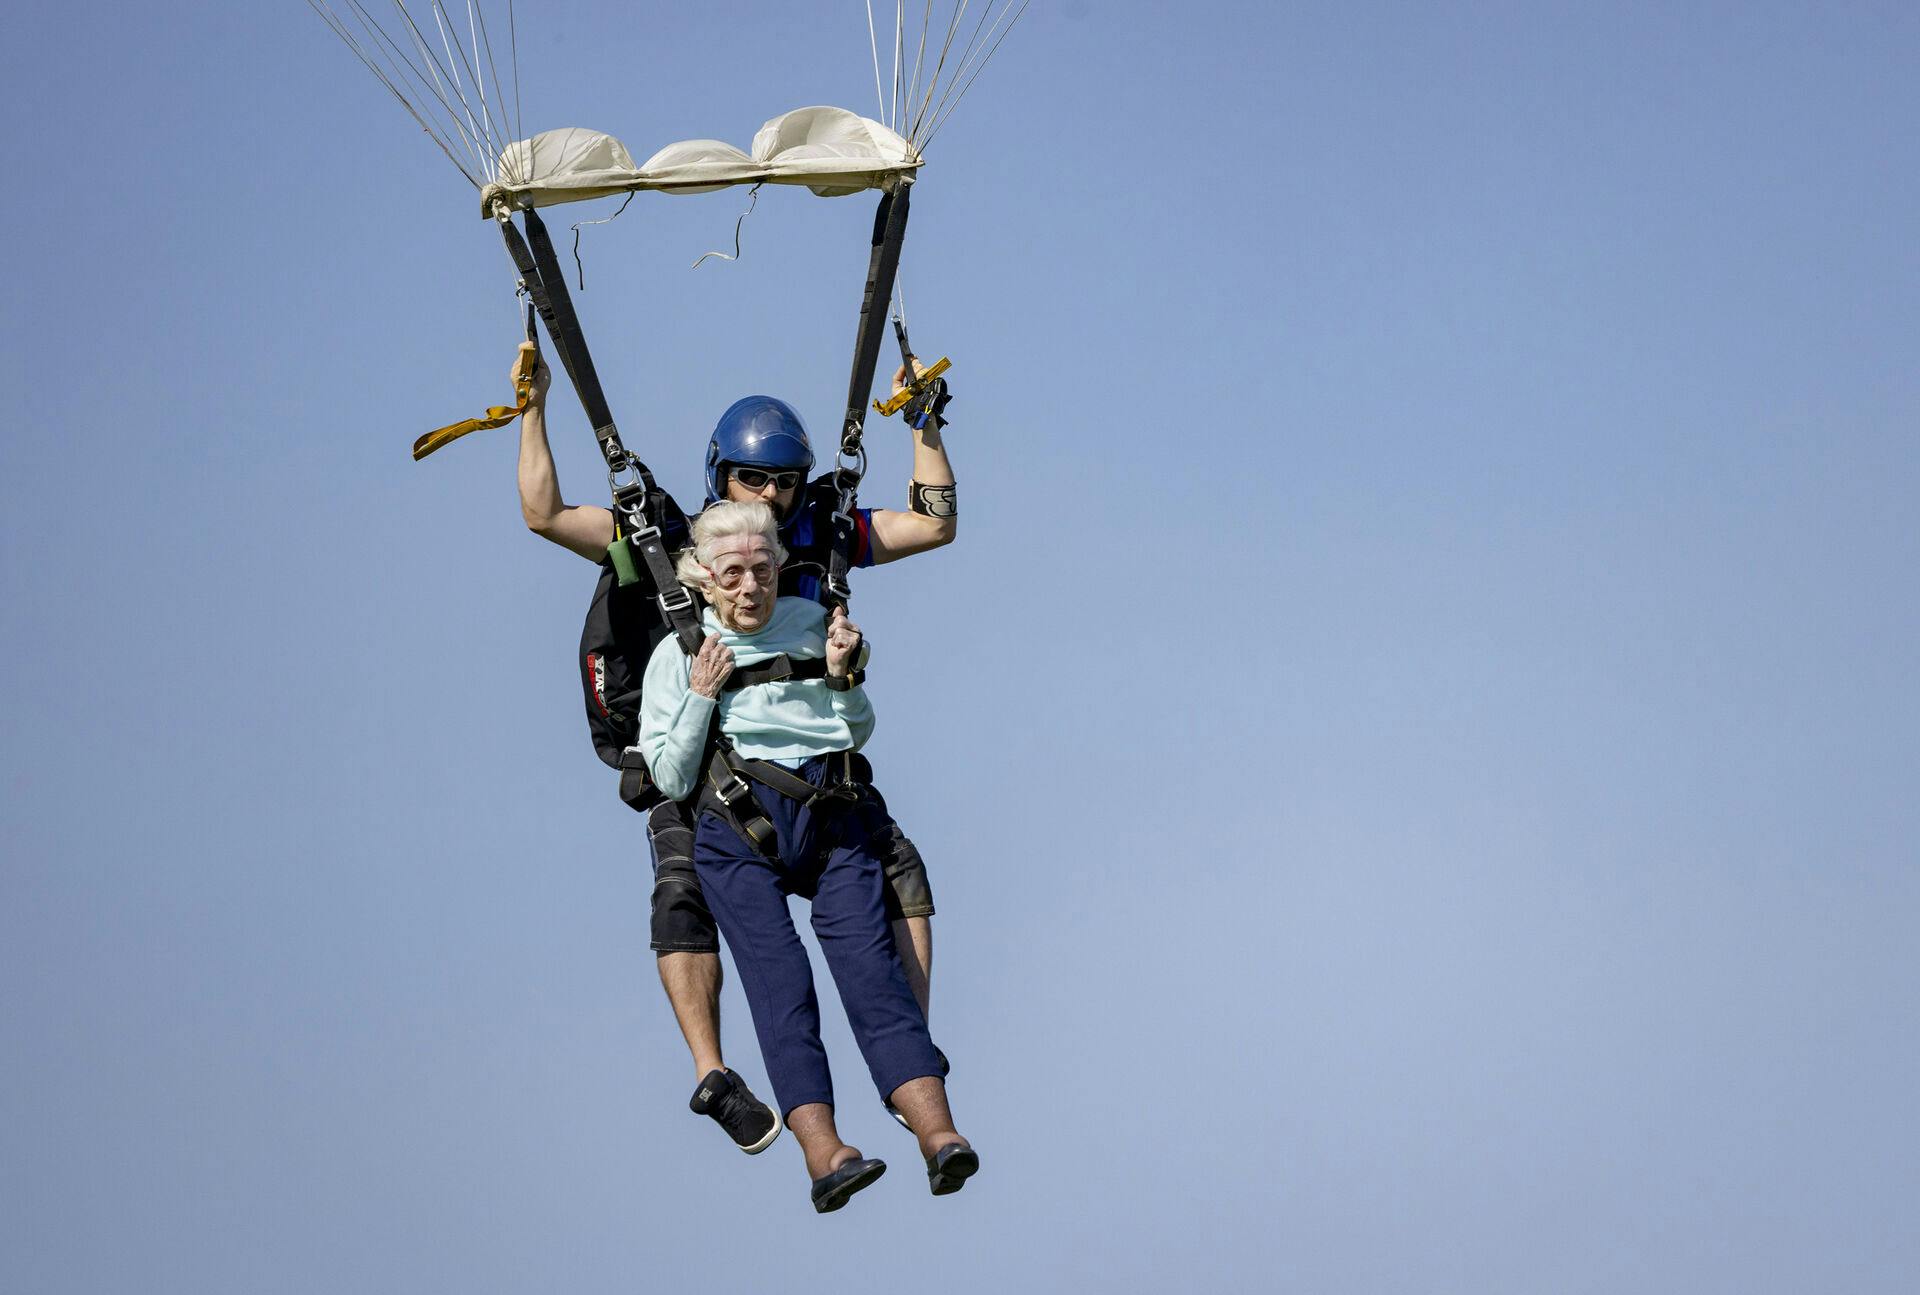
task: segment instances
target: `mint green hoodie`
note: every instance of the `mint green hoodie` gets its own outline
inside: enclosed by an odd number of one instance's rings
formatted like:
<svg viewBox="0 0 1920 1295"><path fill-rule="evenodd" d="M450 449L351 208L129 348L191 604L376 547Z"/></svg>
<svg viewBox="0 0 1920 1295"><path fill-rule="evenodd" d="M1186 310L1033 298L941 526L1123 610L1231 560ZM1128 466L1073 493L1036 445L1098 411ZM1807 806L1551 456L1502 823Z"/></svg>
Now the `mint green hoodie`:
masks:
<svg viewBox="0 0 1920 1295"><path fill-rule="evenodd" d="M719 706L721 726L741 756L796 767L815 755L859 749L870 736L875 722L872 707L861 685L842 693L828 688L823 680L786 680L722 693L718 702L690 690L691 661L671 634L653 651L644 676L638 745L660 790L672 800L690 793L702 775L701 758L714 706ZM710 607L702 623L733 651L735 668L751 666L783 653L796 660L825 657L826 608L811 599L779 597L767 626L749 635L723 628Z"/></svg>

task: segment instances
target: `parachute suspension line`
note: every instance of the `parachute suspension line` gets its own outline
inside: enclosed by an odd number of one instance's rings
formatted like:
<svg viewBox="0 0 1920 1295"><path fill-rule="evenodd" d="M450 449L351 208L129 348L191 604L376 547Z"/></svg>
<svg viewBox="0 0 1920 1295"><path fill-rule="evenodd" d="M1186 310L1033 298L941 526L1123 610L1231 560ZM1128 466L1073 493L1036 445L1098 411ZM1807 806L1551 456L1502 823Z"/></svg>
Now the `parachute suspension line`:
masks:
<svg viewBox="0 0 1920 1295"><path fill-rule="evenodd" d="M358 0L347 1L381 35L393 53L413 69L418 80L430 91L445 113L453 135L457 136L474 162L477 173L484 175L486 171L483 153L467 128L464 100L460 109L456 109L449 98L450 86L439 61L402 5L395 1L415 53L422 62L416 64L411 56L367 14Z"/></svg>
<svg viewBox="0 0 1920 1295"><path fill-rule="evenodd" d="M734 235L734 253L731 255L713 250L703 254L690 267L696 270L706 259L715 258L727 261L736 261L741 254L741 228L746 218L752 214L757 202L757 194L765 181L753 184L749 192L749 206L737 219Z"/></svg>
<svg viewBox="0 0 1920 1295"><path fill-rule="evenodd" d="M424 72L366 12L358 0L348 0L349 4L378 32L394 53L405 62L441 105L454 134L458 135L473 158L479 174L492 178L484 150L469 128L471 113L457 91L452 92L462 107L457 111L448 98L450 77L400 0L394 0L415 50L424 64Z"/></svg>
<svg viewBox="0 0 1920 1295"><path fill-rule="evenodd" d="M345 23L321 0L308 0L309 5L334 33L394 97L449 160L477 190L482 182L454 152L435 124L428 121L382 68L368 53Z"/></svg>
<svg viewBox="0 0 1920 1295"><path fill-rule="evenodd" d="M492 129L492 115L489 111L489 99L486 83L480 65L480 47L475 0L467 0L467 12L469 32L469 44L473 57L468 67L480 98L483 116L489 126L489 142L496 145L492 153L497 160L500 142L494 139ZM504 136L506 132L503 110L498 134ZM498 83L496 75L493 88L496 98L498 93ZM463 51L463 62L467 61Z"/></svg>
<svg viewBox="0 0 1920 1295"><path fill-rule="evenodd" d="M508 15L510 58L510 65L513 76L514 110L514 134L516 139L525 139L522 111L517 52L517 27L514 0L508 0Z"/></svg>
<svg viewBox="0 0 1920 1295"><path fill-rule="evenodd" d="M959 0L952 11L936 65L926 84L925 95L921 98L918 110L914 112L909 128L904 134L910 140L914 138L924 121L935 90L939 83L961 19L966 11L968 0ZM982 15L983 19L992 6L992 0L988 0Z"/></svg>
<svg viewBox="0 0 1920 1295"><path fill-rule="evenodd" d="M879 114L883 117L886 115L886 103L884 91L882 87L877 49L877 34L873 17L872 0L866 0L866 11L870 37L870 47L875 78Z"/></svg>
<svg viewBox="0 0 1920 1295"><path fill-rule="evenodd" d="M500 180L499 160L511 137L523 128L517 41L517 0L506 0L512 103L491 34L501 19L487 20L485 0L465 0L465 24L458 19L452 0L306 0L333 32L395 97L469 182L478 187ZM388 10L384 25L373 11ZM423 11L432 18L426 25L419 21Z"/></svg>
<svg viewBox="0 0 1920 1295"><path fill-rule="evenodd" d="M527 180L538 174L537 144L525 134L521 102L517 49L517 27L514 0L508 0L508 18L510 45L510 60L513 77L515 123L514 132L516 139L528 139L528 175L519 179Z"/></svg>
<svg viewBox="0 0 1920 1295"><path fill-rule="evenodd" d="M1019 8L1011 11L1012 17L990 46L975 61L969 76L967 61L972 55L973 47L970 43L968 52L957 69L939 106L925 138L914 141L916 148L924 147L935 136L994 54L1026 10L1032 0L1021 0ZM988 38L992 39L994 30L999 28L1001 19L996 18L993 27L988 30ZM1003 18L1010 10L1004 6L1000 12ZM961 82L962 75L966 75L965 82Z"/></svg>
<svg viewBox="0 0 1920 1295"><path fill-rule="evenodd" d="M923 150L965 96L974 81L1025 12L1032 0L981 0L975 23L964 46L957 39L973 0L952 0L936 55L930 66L926 56L933 22L934 0L924 0L919 33L909 49L908 0L896 0L891 89L883 83L872 0L866 0L870 47L879 109L884 123L905 138L916 154Z"/></svg>
<svg viewBox="0 0 1920 1295"><path fill-rule="evenodd" d="M905 0L898 0L896 8L896 58L895 83L890 126L899 127L905 95L906 68L905 17Z"/></svg>
<svg viewBox="0 0 1920 1295"><path fill-rule="evenodd" d="M608 223L620 216L631 202L637 191L630 190L616 210L610 215L601 219L579 221L572 224L573 240L572 252L576 265L577 280L580 290L584 291L584 270L580 255L580 232L583 225L595 225Z"/></svg>
<svg viewBox="0 0 1920 1295"><path fill-rule="evenodd" d="M430 9L434 16L443 51L448 59L446 64L456 92L465 110L469 127L476 137L484 159L490 161L495 155L492 132L486 116L484 95L476 84L476 95L481 101L481 114L477 122L459 74L460 69L454 58L453 50L460 50L459 64L465 62L464 50L456 40L449 41L446 25L450 17L438 0L431 0ZM489 169L489 178L497 181L497 176Z"/></svg>
<svg viewBox="0 0 1920 1295"><path fill-rule="evenodd" d="M447 24L452 20L439 0L430 0L430 6L447 60L447 65L456 93L465 109L469 127L481 143L485 172L490 180L497 180L497 148L484 90L466 57L466 52L457 39L448 37ZM480 120L474 119L472 106L467 102L465 88L460 79L453 51L459 51L458 64L466 66L469 81L473 82L476 96L480 101Z"/></svg>
<svg viewBox="0 0 1920 1295"><path fill-rule="evenodd" d="M477 6L469 0L469 14L471 19L477 22L479 40L476 44L476 59L480 48L484 44L487 66L493 82L494 94L498 107L502 135L508 134L511 123L513 131L511 138L517 138L518 124L509 122L504 88L501 84L490 36L484 19L484 6ZM498 150L496 151L495 176L497 181Z"/></svg>
<svg viewBox="0 0 1920 1295"><path fill-rule="evenodd" d="M432 5L442 38L442 49L447 52L444 64L401 0L393 0L394 7L403 20L415 50L431 74L436 97L447 111L449 119L473 156L478 170L489 179L496 179L490 145L475 121L446 40L437 3ZM349 0L357 9L360 0ZM454 101L460 105L457 111L453 106Z"/></svg>
<svg viewBox="0 0 1920 1295"><path fill-rule="evenodd" d="M925 0L925 8L920 26L920 34L912 71L907 83L907 91L904 99L903 118L912 112L912 104L917 96L920 77L924 61L927 32L931 24L931 13L933 0Z"/></svg>
<svg viewBox="0 0 1920 1295"><path fill-rule="evenodd" d="M370 38L373 48L387 64L385 72L346 28L345 21L331 10L316 6L339 36L395 95L468 179L478 188L481 184L477 167L468 164L478 158L461 159L454 154L455 138L465 145L466 141L455 114L440 90L356 0L347 0L348 6ZM402 83L410 90L416 84L441 105L447 120L431 119L431 111L408 98Z"/></svg>

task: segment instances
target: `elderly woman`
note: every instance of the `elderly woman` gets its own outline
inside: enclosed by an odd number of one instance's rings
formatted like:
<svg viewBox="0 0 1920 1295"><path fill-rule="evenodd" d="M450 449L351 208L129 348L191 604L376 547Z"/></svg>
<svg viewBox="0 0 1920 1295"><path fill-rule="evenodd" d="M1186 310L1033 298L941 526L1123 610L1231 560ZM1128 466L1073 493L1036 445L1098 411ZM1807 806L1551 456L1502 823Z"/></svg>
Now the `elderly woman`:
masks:
<svg viewBox="0 0 1920 1295"><path fill-rule="evenodd" d="M817 1211L833 1211L884 1173L885 1165L841 1141L834 1124L832 1087L808 958L788 913L788 895L810 899L813 926L874 1083L918 1137L934 1195L956 1192L978 1167L978 1157L953 1127L938 1059L893 940L883 900L883 860L868 848L878 826L868 800L847 782L849 754L873 731L873 712L853 665L861 634L838 607L831 616L814 600L775 596L782 561L774 513L763 503L721 502L705 510L692 526L693 548L681 556L678 574L708 601L706 640L691 658L670 635L652 655L644 679L639 744L657 784L672 799L699 792L694 861L701 885L739 973L780 1110L803 1148ZM708 736L716 724L724 743L711 749Z"/></svg>

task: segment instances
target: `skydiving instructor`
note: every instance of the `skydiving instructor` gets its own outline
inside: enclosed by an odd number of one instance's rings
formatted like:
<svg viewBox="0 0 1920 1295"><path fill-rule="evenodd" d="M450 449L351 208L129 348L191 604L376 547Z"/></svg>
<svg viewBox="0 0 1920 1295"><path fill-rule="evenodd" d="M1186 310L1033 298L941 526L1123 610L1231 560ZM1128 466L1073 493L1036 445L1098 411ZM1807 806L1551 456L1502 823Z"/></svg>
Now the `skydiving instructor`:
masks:
<svg viewBox="0 0 1920 1295"><path fill-rule="evenodd" d="M691 1055L698 1082L689 1106L716 1121L740 1149L752 1155L771 1145L781 1132L780 1118L724 1063L718 1002L723 978L717 930L692 861L695 812L683 801L656 804L648 814L648 838L655 871L650 932L662 985ZM815 458L805 427L790 405L768 396L748 396L727 408L709 441L706 468L707 501L766 502L780 521L779 539L790 555L780 574L779 594L818 599L828 559L834 498L829 472L809 481ZM907 510L858 509L854 565L862 567L893 562L952 543L957 534L954 479L942 435L942 399L912 430L914 452ZM615 537L614 515L605 507L564 503L546 431L545 402L552 374L540 358L522 419L517 479L523 518L532 532L600 565ZM874 844L886 864L886 907L910 987L924 1017L930 1009L932 895L920 854L866 779L886 838ZM904 391L910 376L905 364L893 374L892 392ZM668 534L669 547L683 547L688 536Z"/></svg>

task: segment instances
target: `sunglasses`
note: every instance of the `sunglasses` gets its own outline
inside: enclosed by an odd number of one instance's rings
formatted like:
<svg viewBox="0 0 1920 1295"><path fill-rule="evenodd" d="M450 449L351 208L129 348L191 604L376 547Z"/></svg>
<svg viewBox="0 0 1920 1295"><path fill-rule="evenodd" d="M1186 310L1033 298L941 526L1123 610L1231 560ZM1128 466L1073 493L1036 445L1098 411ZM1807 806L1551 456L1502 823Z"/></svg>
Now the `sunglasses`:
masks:
<svg viewBox="0 0 1920 1295"><path fill-rule="evenodd" d="M803 479L802 471L771 472L754 467L734 466L729 469L730 477L749 490L761 490L771 481L777 490L787 490L797 487Z"/></svg>

